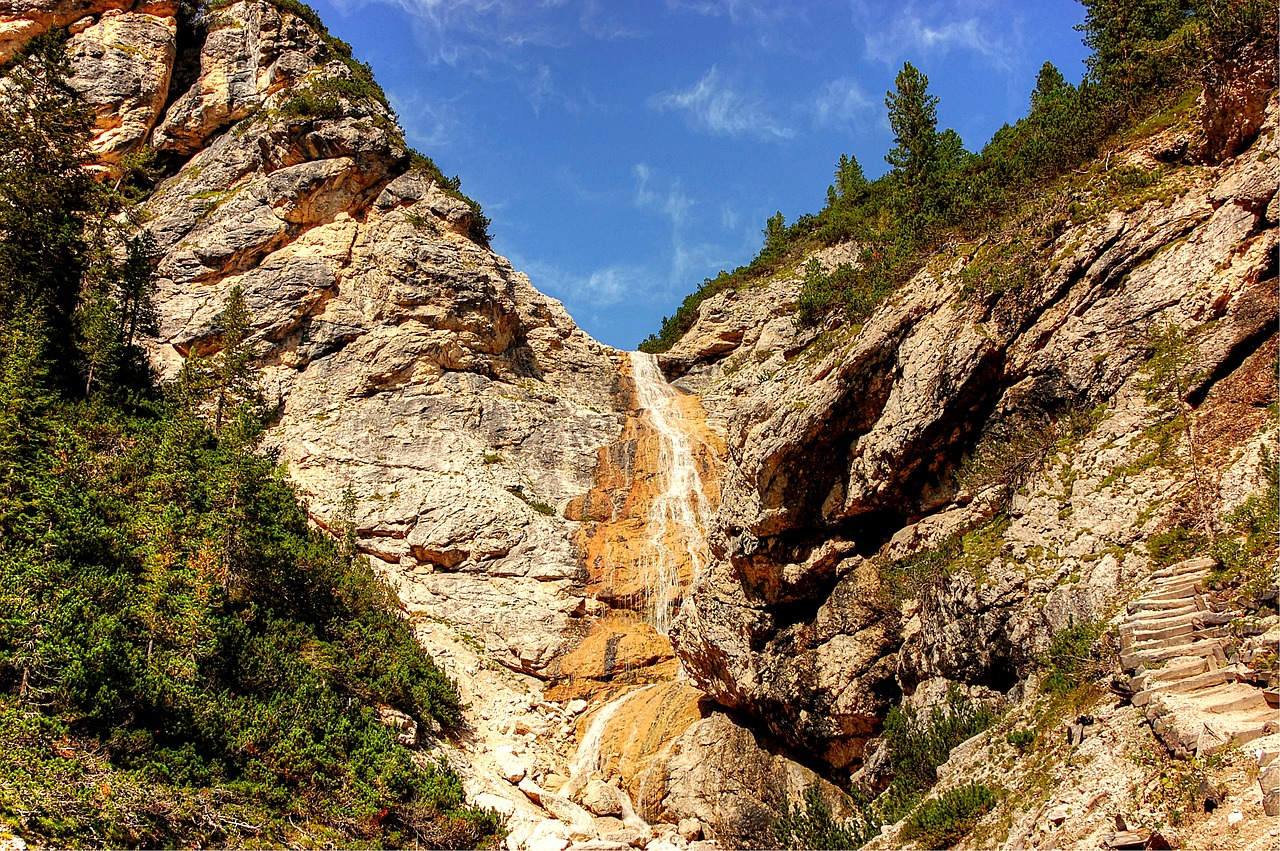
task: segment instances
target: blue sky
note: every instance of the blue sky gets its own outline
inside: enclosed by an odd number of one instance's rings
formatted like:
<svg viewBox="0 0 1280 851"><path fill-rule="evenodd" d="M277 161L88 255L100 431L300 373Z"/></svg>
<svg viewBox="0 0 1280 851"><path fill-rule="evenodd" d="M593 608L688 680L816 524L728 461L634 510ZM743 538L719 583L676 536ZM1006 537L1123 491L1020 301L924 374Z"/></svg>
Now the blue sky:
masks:
<svg viewBox="0 0 1280 851"><path fill-rule="evenodd" d="M1084 18L1076 0L893 0L310 0L330 28L369 63L395 106L410 142L461 183L492 219L493 246L545 292L562 300L579 325L605 343L632 349L705 278L749 261L760 248L765 220L777 210L789 221L821 209L839 154L855 155L871 178L885 172L884 154L892 143L883 100L904 60L922 69L939 99L939 126L955 128L970 150L979 150L997 128L1024 115L1036 74L1047 59L1075 83L1083 72L1084 49L1073 26Z"/></svg>

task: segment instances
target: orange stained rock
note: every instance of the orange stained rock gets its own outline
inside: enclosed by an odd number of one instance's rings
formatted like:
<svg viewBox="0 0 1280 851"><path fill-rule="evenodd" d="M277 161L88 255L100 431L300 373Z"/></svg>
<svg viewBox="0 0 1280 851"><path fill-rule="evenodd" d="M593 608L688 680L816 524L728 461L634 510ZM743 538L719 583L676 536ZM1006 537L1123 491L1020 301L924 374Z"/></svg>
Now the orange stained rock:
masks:
<svg viewBox="0 0 1280 851"><path fill-rule="evenodd" d="M664 488L665 472L661 467L661 438L637 405L634 382L624 366L621 376L623 392L631 407L618 442L600 451L595 486L587 495L569 505L565 516L585 521L577 539L588 575L587 594L615 608L644 611L649 590L642 566L653 545L649 523L650 509ZM681 394L674 401L680 422L689 439L705 495L713 511L718 505L718 479L724 451L723 440L709 428L700 402L695 395ZM686 541L680 529L670 529L661 545L676 556L681 587L688 588L693 580L693 563L684 553L701 542ZM678 595L662 602L671 607L680 605Z"/></svg>
<svg viewBox="0 0 1280 851"><path fill-rule="evenodd" d="M676 667L675 657L668 639L648 624L632 616L609 615L592 621L584 638L560 660L558 673L563 680L554 699L568 699L597 689L598 685L574 681L586 680L598 682L610 680L643 670L646 678L675 675Z"/></svg>
<svg viewBox="0 0 1280 851"><path fill-rule="evenodd" d="M634 692L613 713L605 727L600 745L598 774L603 779L619 778L639 814L648 821L658 821L661 815L661 802L664 795L665 766L679 738L689 727L708 713L703 693L684 682L672 681ZM594 716L579 719L579 739L584 735Z"/></svg>

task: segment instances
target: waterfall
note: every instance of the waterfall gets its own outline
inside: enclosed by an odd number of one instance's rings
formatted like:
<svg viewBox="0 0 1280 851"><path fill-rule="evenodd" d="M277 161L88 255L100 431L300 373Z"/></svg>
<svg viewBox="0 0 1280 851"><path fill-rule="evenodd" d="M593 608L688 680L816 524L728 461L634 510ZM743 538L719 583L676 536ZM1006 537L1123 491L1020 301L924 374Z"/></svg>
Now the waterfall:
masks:
<svg viewBox="0 0 1280 851"><path fill-rule="evenodd" d="M658 457L650 460L658 485L646 519L648 541L638 567L645 584L644 612L647 619L661 634L667 634L673 617L673 610L684 593L679 569L687 564L691 582L697 578L708 557L704 528L710 516L710 505L704 492L676 391L665 379L654 355L635 352L630 355L637 400L658 438Z"/></svg>
<svg viewBox="0 0 1280 851"><path fill-rule="evenodd" d="M609 722L621 706L638 695L653 688L659 684L652 684L625 693L600 709L593 718L569 766L569 780L559 793L567 797L573 797L591 778L592 774L600 770L601 745Z"/></svg>

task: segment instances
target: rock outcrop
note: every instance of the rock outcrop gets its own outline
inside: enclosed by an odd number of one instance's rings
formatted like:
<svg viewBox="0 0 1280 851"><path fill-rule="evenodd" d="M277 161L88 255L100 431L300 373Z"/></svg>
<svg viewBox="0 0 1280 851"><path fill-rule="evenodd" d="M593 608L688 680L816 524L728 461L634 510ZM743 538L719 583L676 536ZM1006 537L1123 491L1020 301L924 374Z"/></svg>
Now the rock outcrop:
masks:
<svg viewBox="0 0 1280 851"><path fill-rule="evenodd" d="M473 237L476 213L424 160L412 155L376 84L305 9L250 0L215 4L193 21L173 3L141 1L103 4L33 3L2 10L7 50L53 24L68 27L75 85L97 111L92 148L102 169L150 145L169 174L142 204L142 216L156 244L159 332L150 349L162 371L172 375L187 355L209 353L219 331L213 324L233 286L246 295L266 393L281 404L280 420L270 435L321 526L344 522L344 493L354 495L359 547L383 565L411 614L441 618L479 639L504 665L545 675L575 640L584 597L575 523L561 516L564 506L590 489L599 451L617 436L622 422L613 399L619 356L579 331L560 306Z"/></svg>
<svg viewBox="0 0 1280 851"><path fill-rule="evenodd" d="M1040 217L1040 243L1022 261L1036 271L1029 282L1006 291L988 242L945 249L860 327L795 328L788 316L800 284L798 271L757 288L719 294L702 303L698 320L664 361L682 385L701 392L710 422L722 424L728 448L714 558L672 633L678 654L697 685L720 703L752 715L783 740L840 768L856 768L865 742L900 693L934 677L1006 691L1027 675L1054 633L1073 623L1107 617L1151 566L1141 544L1161 527L1232 507L1211 495L1249 467L1251 493L1266 488L1242 450L1260 440L1275 450L1267 406L1276 400L1275 377L1264 374L1277 345L1275 96L1251 148L1221 165L1164 166L1147 156L1153 190L1096 201L1092 214L1064 203ZM1165 327L1187 343L1183 400L1152 397L1147 363ZM963 570L936 578L922 591L905 590L907 558L963 536ZM1191 411L1189 428L1153 444L1178 404ZM981 459L987 479L955 477L965 454ZM818 257L828 268L838 262L838 248Z"/></svg>

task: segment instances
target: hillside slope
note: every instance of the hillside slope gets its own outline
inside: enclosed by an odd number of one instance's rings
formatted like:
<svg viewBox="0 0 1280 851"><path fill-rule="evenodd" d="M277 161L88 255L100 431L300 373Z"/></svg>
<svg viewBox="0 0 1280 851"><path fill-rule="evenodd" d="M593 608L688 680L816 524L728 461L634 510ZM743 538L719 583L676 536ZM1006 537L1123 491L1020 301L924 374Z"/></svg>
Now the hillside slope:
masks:
<svg viewBox="0 0 1280 851"><path fill-rule="evenodd" d="M348 487L356 499L359 547L403 580L401 597L412 610L425 604L483 640L502 663L524 671L544 671L563 648L569 613L581 606L571 529L555 510L588 489L598 450L620 431L613 395L617 355L580 332L563 310L485 246L480 213L431 163L409 150L377 84L306 7L286 2L213 3L198 12L167 2L49 3L2 9L5 52L50 25L69 27L75 86L96 110L93 150L104 167L151 152L165 175L141 205L144 229L155 237L159 335L151 347L153 359L171 377L188 354L210 352L218 331L211 323L236 285L246 294L264 385L282 408L271 438L308 498L314 520L330 524ZM502 606L508 616L495 622L490 613Z"/></svg>
<svg viewBox="0 0 1280 851"><path fill-rule="evenodd" d="M1262 86L1266 109L1239 155L1215 159L1205 133L1192 114L1165 129L1117 141L1098 161L1042 190L1037 201L980 242L948 244L861 324L833 315L813 327L793 319L812 256L828 271L860 257L858 244L839 244L702 301L685 335L661 358L680 385L698 394L729 445L712 561L671 633L678 653L697 686L853 780L874 796L895 776L883 735L885 716L908 708L926 720L951 689L1007 712L1001 730L1028 718L1044 727L1069 706L1037 704L1048 660L1067 635L1114 636L1126 603L1157 569L1197 553L1217 556L1213 574L1198 574L1213 614L1208 623L1235 624L1224 659L1241 664L1221 681L1275 682L1274 662L1251 651L1259 631L1275 638L1274 582L1277 433L1277 107L1272 64L1232 84ZM1254 716L1250 726L1205 716L1225 732L1197 746L1162 707L1146 711L1171 752L1207 754L1227 743L1280 733ZM978 840L985 845L1019 841L1008 829L1049 794L1051 783L1029 801L1011 793L1019 781L997 772L989 782L1011 789ZM1105 814L1096 812L1088 828L1070 824L1044 841L1095 842ZM1134 669L1098 644L1095 677ZM975 761L951 769L956 778L980 777ZM1257 785L1240 791L1260 815ZM1257 689L1242 704L1265 706ZM893 832L888 845L912 838Z"/></svg>

